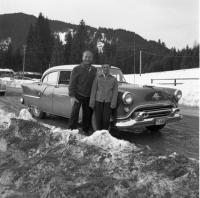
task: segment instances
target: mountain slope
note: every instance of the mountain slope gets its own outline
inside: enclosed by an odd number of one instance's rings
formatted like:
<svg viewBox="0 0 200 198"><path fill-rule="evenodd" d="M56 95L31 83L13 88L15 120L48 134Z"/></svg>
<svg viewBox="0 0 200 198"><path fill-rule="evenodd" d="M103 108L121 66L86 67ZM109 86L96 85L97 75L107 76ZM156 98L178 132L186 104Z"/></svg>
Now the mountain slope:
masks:
<svg viewBox="0 0 200 198"><path fill-rule="evenodd" d="M35 16L22 13L14 13L12 14L6 14L0 15L0 41L8 38L9 37L11 38L13 46L16 47L22 47L22 45L26 43L26 39L27 35L30 25L35 23L37 18ZM129 49L134 46L133 45L133 44L135 38L135 45L136 49L143 49L148 50L153 49L163 54L168 53L169 50L163 45L160 43L153 41L148 41L143 38L139 35L132 32L120 29L115 30L106 28L100 28L98 29L88 26L89 32L90 30L91 35L95 35L98 31L98 36L94 39L102 39L102 35L104 35L106 39L107 40L118 39L119 43L120 49ZM76 30L77 29L77 25L72 24L54 20L49 20L50 25L52 32L66 32L70 29Z"/></svg>

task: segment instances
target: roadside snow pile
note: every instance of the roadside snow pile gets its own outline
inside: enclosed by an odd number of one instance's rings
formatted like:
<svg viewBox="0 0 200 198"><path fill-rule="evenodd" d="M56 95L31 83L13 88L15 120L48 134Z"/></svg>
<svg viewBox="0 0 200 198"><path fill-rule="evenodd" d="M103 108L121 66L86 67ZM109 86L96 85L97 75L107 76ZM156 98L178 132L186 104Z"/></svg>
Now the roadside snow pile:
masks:
<svg viewBox="0 0 200 198"><path fill-rule="evenodd" d="M18 119L29 120L34 120L31 114L28 110L29 109L24 109L26 108L22 109L21 110L19 114Z"/></svg>
<svg viewBox="0 0 200 198"><path fill-rule="evenodd" d="M194 69L190 69L178 70L161 72L149 73L145 73L141 75L137 74L135 76L135 83L137 84L146 85L153 85L161 87L168 87L181 90L183 95L181 101L180 99L179 104L181 104L189 106L199 106L200 85L200 84L199 80L177 80L177 86L173 85L174 81L172 80L154 80L152 84L151 83L151 79L161 79L188 78L199 78L200 70L200 68L192 68ZM128 74L130 75L125 75L125 79L130 83L134 83L134 75L132 74Z"/></svg>
<svg viewBox="0 0 200 198"><path fill-rule="evenodd" d="M16 115L12 113L8 113L3 110L0 109L0 130L3 129L5 129L9 127L11 122L11 118L14 118L15 116Z"/></svg>
<svg viewBox="0 0 200 198"><path fill-rule="evenodd" d="M0 130L2 129L6 129L10 127L11 121L14 118L26 120L31 120L35 121L34 120L32 116L28 110L29 109L22 109L19 114L19 116L17 116L17 115L13 113L9 113L4 110L0 109Z"/></svg>
<svg viewBox="0 0 200 198"><path fill-rule="evenodd" d="M22 83L23 84L27 84L35 82L39 82L39 81L38 79L26 80L15 79L9 78L2 78L0 79L2 83L3 83L8 87L21 88Z"/></svg>
<svg viewBox="0 0 200 198"><path fill-rule="evenodd" d="M95 131L92 135L81 140L83 142L90 145L93 145L114 153L118 153L127 150L127 151L131 151L133 150L137 151L138 149L135 145L123 140L120 140L112 136L108 131L104 130L100 131Z"/></svg>
<svg viewBox="0 0 200 198"><path fill-rule="evenodd" d="M198 197L198 181L199 175L198 162L179 155L174 155L161 157L144 148L138 148L134 144L114 138L106 131L97 131L89 137L79 134L77 129L72 131L54 127L47 127L35 121L33 121L26 110L22 110L19 117L26 119L11 118L9 127L0 129L0 197L35 197L39 198L50 197L62 198L79 197L87 198L92 197L135 197L142 198L157 197L161 198L170 197ZM115 157L118 153L118 158L113 159L113 154Z"/></svg>
<svg viewBox="0 0 200 198"><path fill-rule="evenodd" d="M9 87L21 88L22 83L23 84L27 84L35 82L32 80L23 80L15 79L12 81L11 82L9 85Z"/></svg>

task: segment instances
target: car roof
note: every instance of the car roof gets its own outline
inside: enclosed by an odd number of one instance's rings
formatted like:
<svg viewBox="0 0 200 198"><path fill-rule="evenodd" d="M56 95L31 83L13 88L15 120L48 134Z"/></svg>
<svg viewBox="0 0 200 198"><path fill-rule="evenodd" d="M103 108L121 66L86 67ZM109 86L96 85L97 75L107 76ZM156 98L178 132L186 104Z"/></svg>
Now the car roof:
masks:
<svg viewBox="0 0 200 198"><path fill-rule="evenodd" d="M79 65L80 64L75 64L73 65L65 65L55 66L48 69L44 72L43 76L46 75L46 74L56 70L71 70L75 67ZM102 66L100 65L92 64L94 67L99 68ZM117 67L111 66L111 69L120 69Z"/></svg>
<svg viewBox="0 0 200 198"><path fill-rule="evenodd" d="M6 72L13 72L13 73L15 72L11 69L6 69L8 68L4 69L1 69L0 67L0 72L3 72L1 71Z"/></svg>

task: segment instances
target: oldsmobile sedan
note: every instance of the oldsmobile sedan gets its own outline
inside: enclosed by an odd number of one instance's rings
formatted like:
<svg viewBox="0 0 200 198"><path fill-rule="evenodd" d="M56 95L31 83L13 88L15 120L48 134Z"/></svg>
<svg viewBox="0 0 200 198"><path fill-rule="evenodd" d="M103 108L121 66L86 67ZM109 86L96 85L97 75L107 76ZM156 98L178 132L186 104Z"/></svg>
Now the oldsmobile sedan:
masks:
<svg viewBox="0 0 200 198"><path fill-rule="evenodd" d="M111 74L117 78L119 89L117 107L113 112L113 115L111 121L111 126L120 130L121 131L130 131L134 132L133 128L140 127L146 127L152 131L157 131L164 127L167 123L179 121L182 117L182 116L178 107L178 102L182 95L180 90L168 88L149 86L145 85L141 86L127 83L120 69L112 66L111 69ZM53 67L45 71L39 83L38 82L22 85L23 92L21 102L29 107L30 111L34 117L42 118L47 114L45 113L61 116L68 118L70 117L72 106L70 100L68 89L71 71L77 65L65 65ZM94 113L91 120L94 131L96 129ZM97 65L93 65L97 68L98 72L101 72L101 66ZM81 117L81 110L80 112L80 119Z"/></svg>

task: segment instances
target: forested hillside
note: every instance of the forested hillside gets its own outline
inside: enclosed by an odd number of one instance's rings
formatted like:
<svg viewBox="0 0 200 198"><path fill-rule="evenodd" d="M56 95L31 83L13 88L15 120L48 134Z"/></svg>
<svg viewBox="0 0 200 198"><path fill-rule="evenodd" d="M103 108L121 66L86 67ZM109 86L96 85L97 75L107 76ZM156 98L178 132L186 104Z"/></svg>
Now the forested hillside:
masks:
<svg viewBox="0 0 200 198"><path fill-rule="evenodd" d="M17 71L22 69L22 61L25 56L25 65L26 71L37 71L42 72L46 69L52 66L64 64L76 64L80 62L83 50L88 49L93 51L95 58L94 63L99 64L107 62L113 65L120 67L124 73L139 73L140 55L141 52L142 68L142 72L162 71L169 70L198 67L199 53L199 45L197 44L192 48L187 47L181 50L176 50L175 48L169 49L164 44L158 37L158 41L148 41L136 33L120 29L115 30L101 27L97 29L89 26L82 20L79 25L76 25L59 21L55 21L47 19L41 13L37 18L31 15L20 13L10 14L0 15L0 67L7 68L5 67L12 68ZM61 41L59 35L61 33L65 33L65 42Z"/></svg>

